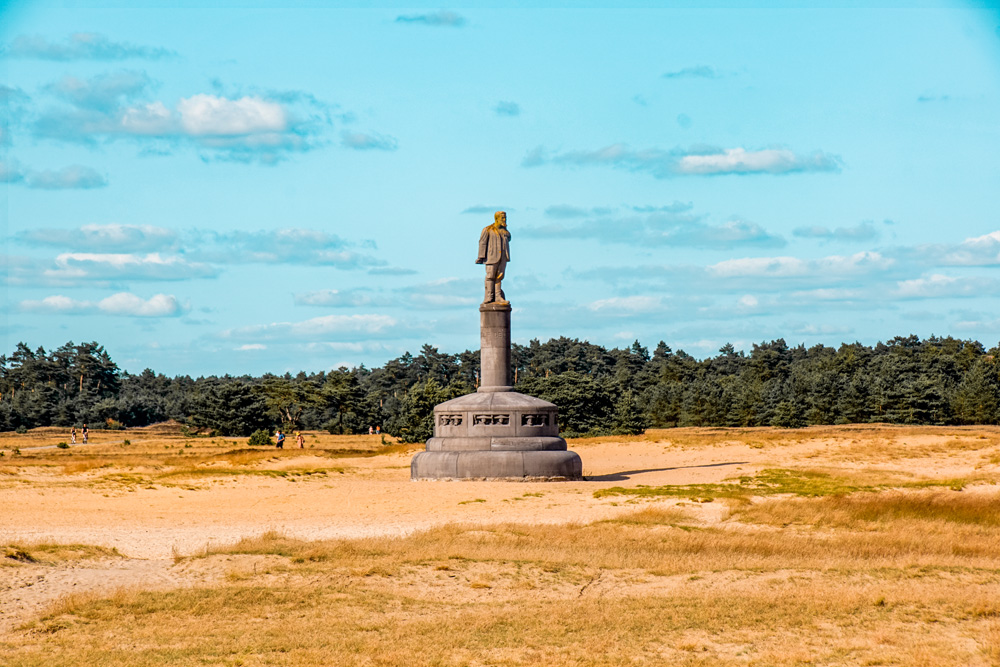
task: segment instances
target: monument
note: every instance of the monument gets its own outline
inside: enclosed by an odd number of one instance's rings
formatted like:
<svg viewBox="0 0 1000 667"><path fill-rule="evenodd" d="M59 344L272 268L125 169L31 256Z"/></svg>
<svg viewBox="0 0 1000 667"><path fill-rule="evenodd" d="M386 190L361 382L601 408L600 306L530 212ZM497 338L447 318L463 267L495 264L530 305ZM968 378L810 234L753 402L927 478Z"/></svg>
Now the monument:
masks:
<svg viewBox="0 0 1000 667"><path fill-rule="evenodd" d="M411 480L435 480L450 479L548 481L582 479L582 461L576 453L567 450L566 442L558 434L558 410L554 404L513 391L510 380L511 362L511 307L501 287L509 257L510 234L506 226L506 212L498 211L492 224L483 229L480 239L477 262L486 266L485 297L480 307L481 381L477 391L439 404L434 409L434 435L426 442L426 450L415 455L411 463Z"/></svg>

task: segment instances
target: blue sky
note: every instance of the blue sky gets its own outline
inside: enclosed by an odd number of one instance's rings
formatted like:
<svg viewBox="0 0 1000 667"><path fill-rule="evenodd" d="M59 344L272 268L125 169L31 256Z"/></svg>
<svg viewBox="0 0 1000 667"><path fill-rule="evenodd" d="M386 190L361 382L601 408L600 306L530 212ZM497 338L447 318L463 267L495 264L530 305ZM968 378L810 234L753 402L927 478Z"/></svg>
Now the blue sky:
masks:
<svg viewBox="0 0 1000 667"><path fill-rule="evenodd" d="M666 343L702 358L729 341L740 348L782 336L791 344L872 343L899 335L952 335L996 345L1000 337L1000 169L1000 12L986 4L886 2L877 10L840 3L793 7L734 2L688 6L647 3L631 9L510 2L489 9L436 5L357 8L185 2L176 10L136 2L17 2L0 9L0 176L3 249L3 353L22 340L32 346L98 340L126 370L199 375L323 370L342 365L377 365L427 342L449 353L477 347L483 269L474 263L479 230L503 207L513 236L505 292L513 304L513 340L570 336L609 346Z"/></svg>

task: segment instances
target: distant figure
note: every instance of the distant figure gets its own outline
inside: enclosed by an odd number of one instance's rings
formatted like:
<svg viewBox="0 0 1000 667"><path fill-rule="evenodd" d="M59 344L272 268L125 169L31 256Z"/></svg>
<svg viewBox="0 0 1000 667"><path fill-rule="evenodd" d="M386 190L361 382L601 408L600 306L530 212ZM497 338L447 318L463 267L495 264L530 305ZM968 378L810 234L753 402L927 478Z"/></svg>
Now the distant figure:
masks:
<svg viewBox="0 0 1000 667"><path fill-rule="evenodd" d="M296 436L296 440L299 447L300 448L304 448L304 437L302 433L297 431Z"/></svg>
<svg viewBox="0 0 1000 667"><path fill-rule="evenodd" d="M279 449L283 449L285 438L285 434L279 428L276 432L276 447Z"/></svg>
<svg viewBox="0 0 1000 667"><path fill-rule="evenodd" d="M368 430L368 434L371 435L375 434L374 433L374 427L370 426L369 426Z"/></svg>
<svg viewBox="0 0 1000 667"><path fill-rule="evenodd" d="M82 434L82 440L83 444L87 444L89 437L89 430L86 423L84 423L81 430Z"/></svg>
<svg viewBox="0 0 1000 667"><path fill-rule="evenodd" d="M505 267L510 259L509 252L509 243L511 235L507 229L505 211L496 211L494 223L485 227L482 231L479 243L479 251L476 264L486 264L485 297L483 303L491 303L508 304L500 285L505 273Z"/></svg>
<svg viewBox="0 0 1000 667"><path fill-rule="evenodd" d="M376 434L380 434L381 432L380 424L375 427L376 433Z"/></svg>
<svg viewBox="0 0 1000 667"><path fill-rule="evenodd" d="M76 432L75 425L71 430L71 444L76 444Z"/></svg>

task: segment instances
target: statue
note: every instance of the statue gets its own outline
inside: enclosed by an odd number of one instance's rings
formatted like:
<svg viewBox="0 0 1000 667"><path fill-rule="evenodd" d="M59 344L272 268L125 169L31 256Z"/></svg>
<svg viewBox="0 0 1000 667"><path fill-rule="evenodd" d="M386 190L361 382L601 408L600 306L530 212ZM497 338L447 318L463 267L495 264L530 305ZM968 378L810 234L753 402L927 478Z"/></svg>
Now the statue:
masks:
<svg viewBox="0 0 1000 667"><path fill-rule="evenodd" d="M485 227L482 231L479 243L479 251L476 264L486 264L485 295L483 303L493 303L504 304L508 303L501 288L501 282L504 276L506 265L510 259L509 252L509 243L511 235L507 229L505 211L496 211L494 223Z"/></svg>
<svg viewBox="0 0 1000 667"><path fill-rule="evenodd" d="M506 228L506 212L496 211L494 223L482 229L477 264L486 264L485 301L478 307L480 320L480 381L474 392L437 404L433 410L433 437L427 440L425 450L414 455L411 461L411 480L505 480L528 481L582 480L582 462L578 454L567 449L566 441L559 436L558 408L555 404L517 392L512 380L511 345L511 304L506 301L501 284L509 257L510 234Z"/></svg>

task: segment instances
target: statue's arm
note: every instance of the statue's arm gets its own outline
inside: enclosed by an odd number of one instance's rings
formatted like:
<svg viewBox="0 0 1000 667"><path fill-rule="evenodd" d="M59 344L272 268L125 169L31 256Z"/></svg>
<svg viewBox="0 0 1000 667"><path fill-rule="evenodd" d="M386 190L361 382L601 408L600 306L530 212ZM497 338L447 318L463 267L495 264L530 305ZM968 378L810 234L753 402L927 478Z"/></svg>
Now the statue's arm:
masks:
<svg viewBox="0 0 1000 667"><path fill-rule="evenodd" d="M478 264L482 264L486 262L488 252L489 234L489 228L487 228L482 231L479 244L478 256L476 262Z"/></svg>

